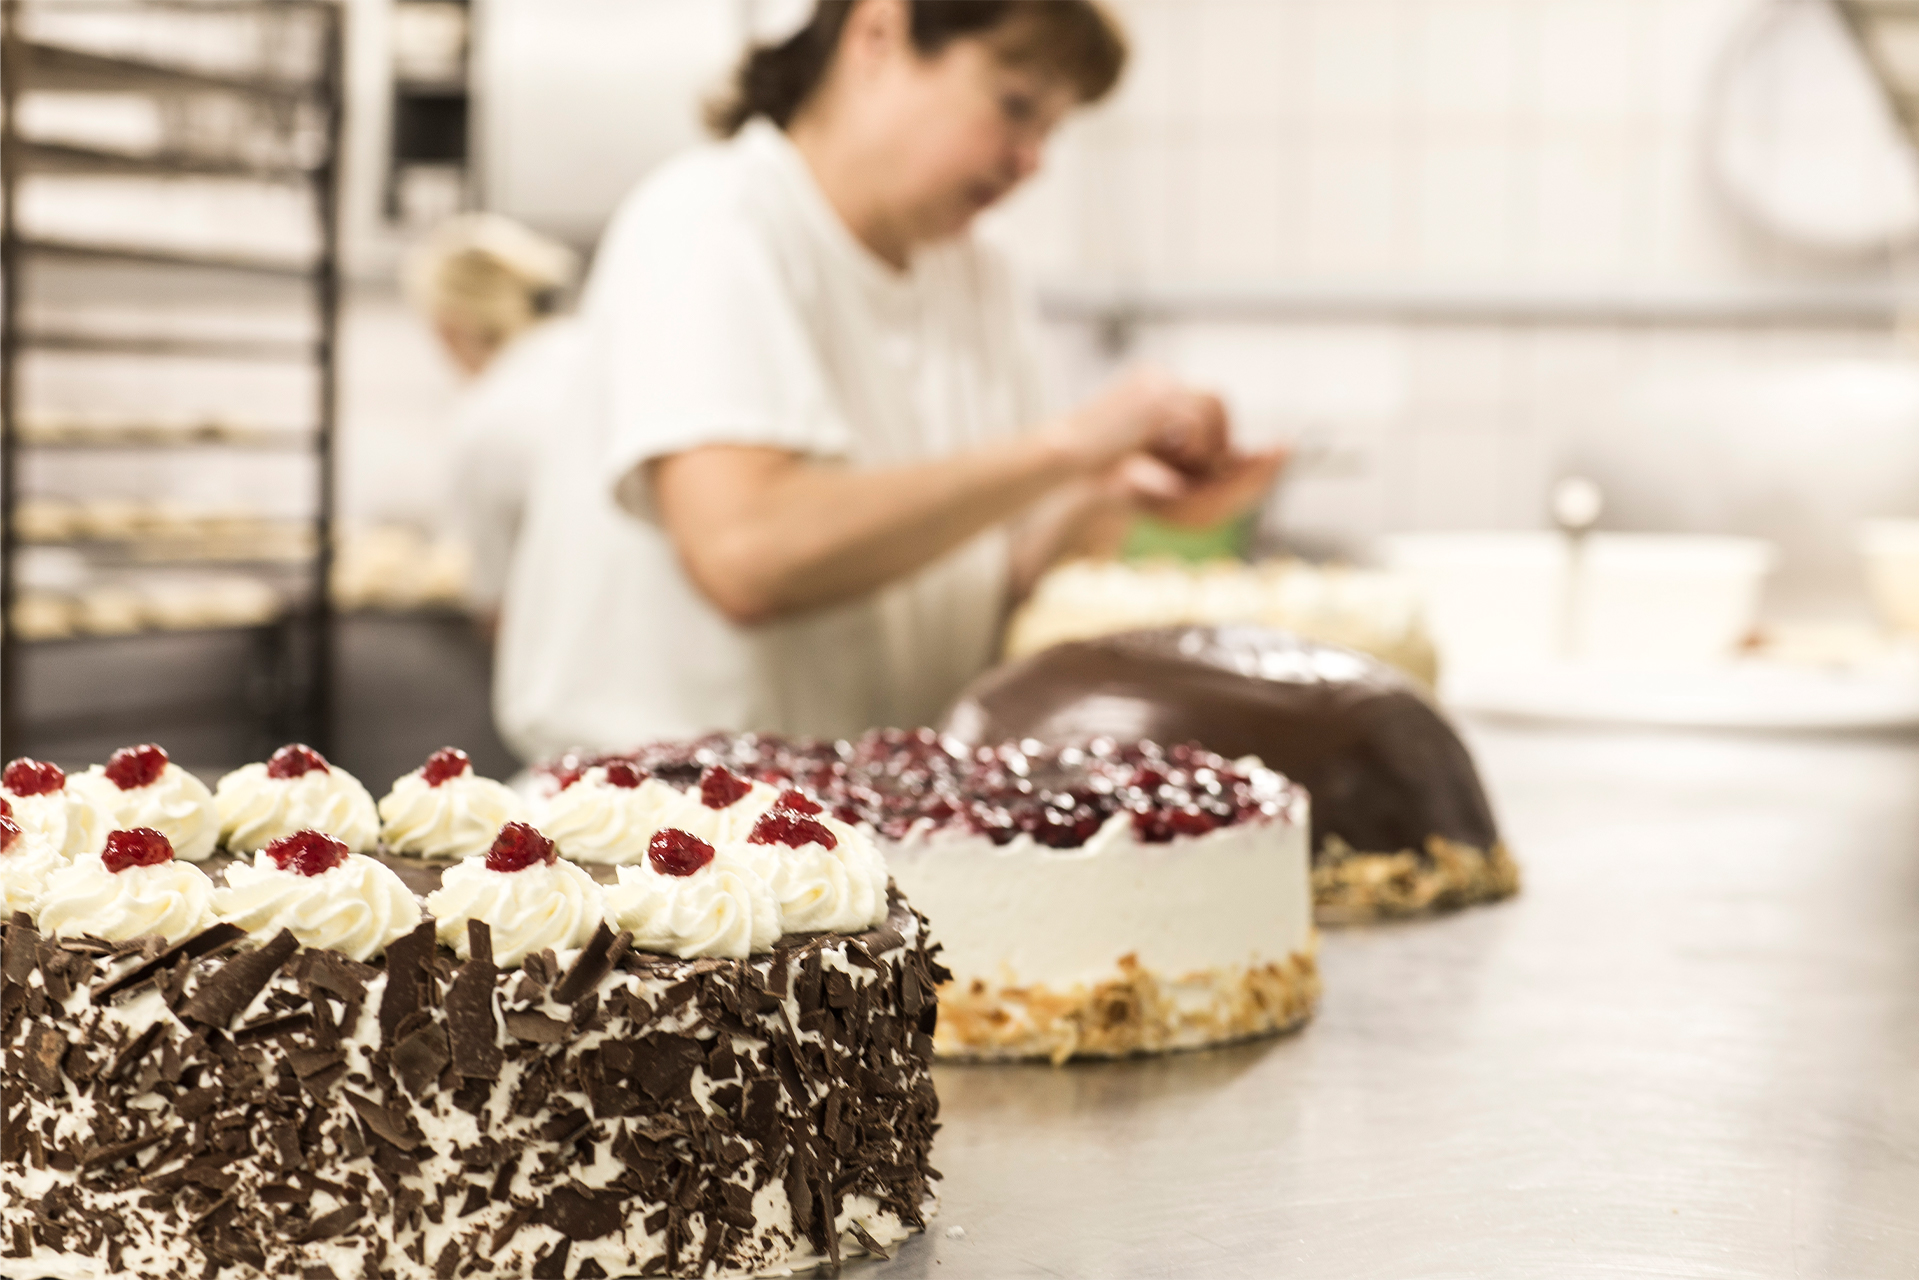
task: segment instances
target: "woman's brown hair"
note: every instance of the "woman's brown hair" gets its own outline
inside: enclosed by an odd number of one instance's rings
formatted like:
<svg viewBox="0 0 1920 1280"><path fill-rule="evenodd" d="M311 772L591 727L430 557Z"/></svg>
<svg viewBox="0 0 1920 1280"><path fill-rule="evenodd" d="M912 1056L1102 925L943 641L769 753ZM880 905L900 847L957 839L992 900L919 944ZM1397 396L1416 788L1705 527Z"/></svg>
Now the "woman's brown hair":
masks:
<svg viewBox="0 0 1920 1280"><path fill-rule="evenodd" d="M1097 101L1119 80L1128 52L1118 23L1094 0L908 0L911 42L922 56L936 56L953 40L966 37L990 38L1009 61L1041 67L1071 82L1083 103ZM737 69L729 92L709 107L708 125L722 137L730 136L754 116L764 115L783 130L826 76L855 0L819 0L809 23L783 43L750 48Z"/></svg>

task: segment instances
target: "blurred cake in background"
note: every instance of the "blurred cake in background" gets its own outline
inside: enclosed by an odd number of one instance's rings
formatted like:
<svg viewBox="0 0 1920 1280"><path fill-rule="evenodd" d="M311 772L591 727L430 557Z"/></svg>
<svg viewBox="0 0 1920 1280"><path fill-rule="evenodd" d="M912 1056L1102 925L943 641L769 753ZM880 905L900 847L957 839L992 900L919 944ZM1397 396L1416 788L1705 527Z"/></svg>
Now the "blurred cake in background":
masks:
<svg viewBox="0 0 1920 1280"><path fill-rule="evenodd" d="M1295 1029L1310 1017L1319 995L1304 791L1273 771L1180 744L1109 740L1055 750L1013 740L965 744L923 728L872 730L852 743L745 734L656 743L619 756L564 758L541 767L538 822L586 865L643 861L659 831L679 828L722 843L743 835L787 865L773 880L780 902L801 901L812 914L858 898L859 884L877 870L854 853L871 841L902 894L923 896L950 979L941 985L933 1046L944 1057L991 1060L1117 1057L1218 1044Z"/></svg>
<svg viewBox="0 0 1920 1280"><path fill-rule="evenodd" d="M1045 575L1011 621L1004 646L1007 659L1019 659L1061 642L1158 627L1188 625L1252 624L1288 631L1320 642L1350 647L1391 664L1431 688L1438 671L1434 647L1423 625L1417 596L1409 583L1392 573L1334 565L1319 566L1296 560L1269 560L1251 564L1227 559L1194 564L1168 559L1136 562L1081 560L1062 565Z"/></svg>
<svg viewBox="0 0 1920 1280"><path fill-rule="evenodd" d="M1311 799L1312 880L1316 915L1323 922L1417 915L1502 898L1518 890L1518 877L1467 749L1416 682L1391 666L1357 652L1254 626L1159 628L1060 644L987 672L964 691L948 716L944 731L964 744L989 744L1011 739L1050 749L1105 740L1195 743L1246 768L1252 759L1305 788Z"/></svg>

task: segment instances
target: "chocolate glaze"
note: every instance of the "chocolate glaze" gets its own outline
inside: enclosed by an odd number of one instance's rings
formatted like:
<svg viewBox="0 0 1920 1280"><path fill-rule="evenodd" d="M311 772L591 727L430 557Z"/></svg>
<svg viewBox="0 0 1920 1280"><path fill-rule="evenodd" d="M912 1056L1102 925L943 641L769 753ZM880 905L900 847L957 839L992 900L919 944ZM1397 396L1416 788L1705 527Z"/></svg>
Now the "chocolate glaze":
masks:
<svg viewBox="0 0 1920 1280"><path fill-rule="evenodd" d="M1466 747L1414 683L1388 665L1357 652L1254 626L1161 628L1062 644L987 672L964 691L949 713L944 731L969 743L1028 738L1059 744L1103 737L1198 743L1231 759L1251 753L1308 789L1315 849L1335 835L1359 852L1421 850L1432 834L1487 850L1498 840L1495 822Z"/></svg>

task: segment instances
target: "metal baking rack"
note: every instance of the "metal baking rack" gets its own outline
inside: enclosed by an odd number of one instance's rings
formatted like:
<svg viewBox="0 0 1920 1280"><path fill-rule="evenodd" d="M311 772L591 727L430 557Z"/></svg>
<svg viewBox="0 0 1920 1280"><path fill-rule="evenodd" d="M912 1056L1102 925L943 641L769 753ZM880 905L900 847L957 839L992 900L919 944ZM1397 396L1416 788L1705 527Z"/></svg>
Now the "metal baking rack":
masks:
<svg viewBox="0 0 1920 1280"><path fill-rule="evenodd" d="M338 299L338 175L343 95L341 6L322 0L0 0L0 328L0 618L15 619L22 555L42 545L19 537L14 515L26 495L22 464L57 455L80 459L161 457L170 451L303 455L311 460L309 533L295 554L202 556L136 541L63 539L68 552L121 577L189 564L266 578L282 591L286 611L276 621L255 625L27 639L12 624L0 629L0 758L29 754L85 760L113 741L160 732L199 734L196 764L237 763L294 737L329 750L333 659L328 585L333 543ZM110 420L52 421L33 402L22 364L47 351L71 357L264 361L302 367L311 380L310 422L297 424ZM191 179L298 187L313 204L313 251L281 257L210 241L185 247L21 223L22 192L44 175L155 185ZM29 133L20 108L34 94L133 98L161 124L156 146ZM262 291L300 324L298 337L175 332L186 305L214 286ZM141 326L78 325L34 317L48 274L88 270L134 299Z"/></svg>

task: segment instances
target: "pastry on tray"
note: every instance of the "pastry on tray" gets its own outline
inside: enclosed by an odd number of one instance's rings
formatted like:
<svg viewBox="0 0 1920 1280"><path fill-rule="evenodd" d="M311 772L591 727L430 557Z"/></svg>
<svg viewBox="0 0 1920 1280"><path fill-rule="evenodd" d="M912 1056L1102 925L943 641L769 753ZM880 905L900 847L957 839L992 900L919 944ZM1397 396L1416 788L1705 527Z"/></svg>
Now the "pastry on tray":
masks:
<svg viewBox="0 0 1920 1280"><path fill-rule="evenodd" d="M1014 737L1069 744L1097 738L1196 741L1228 758L1254 757L1304 787L1312 799L1314 901L1322 923L1413 915L1502 898L1518 890L1518 870L1501 839L1469 752L1419 686L1399 671L1362 653L1252 626L1161 628L1062 644L986 673L964 692L949 715L946 731L962 741L991 743Z"/></svg>
<svg viewBox="0 0 1920 1280"><path fill-rule="evenodd" d="M784 900L838 901L860 878L832 863L861 831L873 832L896 884L927 913L953 980L941 989L935 1048L945 1056L976 1058L1108 1057L1217 1044L1293 1028L1309 1017L1319 993L1307 864L1307 801L1303 791L1272 771L1184 746L1108 741L1056 751L1014 741L973 748L924 730L872 732L856 743L797 742L754 734L658 744L621 756L563 760L547 767L543 822L575 857L626 862L650 825L706 822L720 831L751 829L788 804L804 810L815 830L805 852L822 859L821 871L781 889Z"/></svg>
<svg viewBox="0 0 1920 1280"><path fill-rule="evenodd" d="M1369 653L1431 687L1437 678L1437 653L1423 623L1417 594L1408 580L1388 571L1274 558L1253 563L1225 559L1196 563L1171 559L1131 561L1081 559L1064 563L1045 574L1008 624L1005 655L1016 660L1058 643L1123 632L1177 625L1251 624L1282 630Z"/></svg>
<svg viewBox="0 0 1920 1280"><path fill-rule="evenodd" d="M0 1276L336 1280L778 1274L885 1249L926 1223L938 1184L928 1160L937 1105L929 1070L940 968L924 920L889 882L868 832L833 823L839 857L821 850L827 826L802 795L780 795L748 826L659 827L624 865L583 869L498 801L458 751L439 752L380 805L384 833L440 858L366 851L366 792L314 752L293 746L231 777L203 806L190 803L158 748L121 752L97 785L135 794L115 810L143 819L191 809L182 839L224 837L234 851L191 864L156 825L110 831L101 851L67 858L0 816L0 887L20 909L0 924L0 1038L7 1091L0 1138ZM809 887L838 886L831 904ZM476 842L475 815L494 829Z"/></svg>

